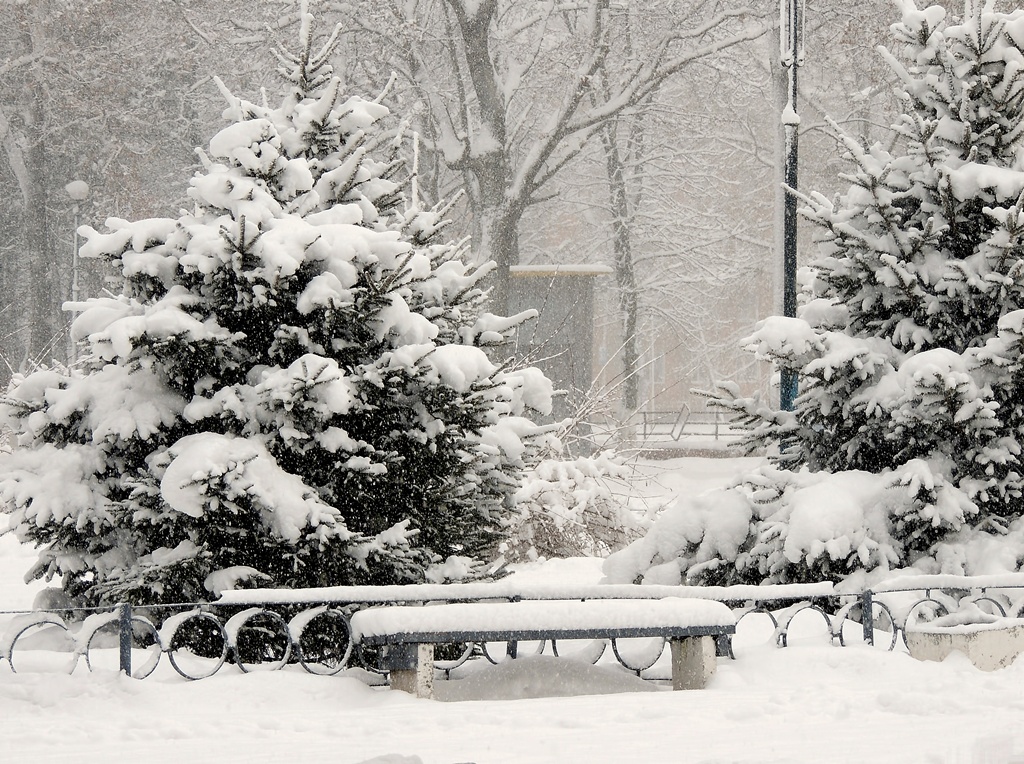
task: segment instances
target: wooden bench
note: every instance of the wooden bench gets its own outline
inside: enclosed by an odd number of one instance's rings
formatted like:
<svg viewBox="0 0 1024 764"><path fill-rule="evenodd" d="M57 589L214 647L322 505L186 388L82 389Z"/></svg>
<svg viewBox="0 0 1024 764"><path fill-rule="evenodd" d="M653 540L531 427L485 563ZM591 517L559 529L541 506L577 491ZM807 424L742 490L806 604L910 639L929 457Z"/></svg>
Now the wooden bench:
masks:
<svg viewBox="0 0 1024 764"><path fill-rule="evenodd" d="M433 697L433 645L454 642L478 643L584 639L613 639L657 637L668 639L671 649L673 690L702 689L716 666L715 638L735 633L735 616L724 603L706 600L670 598L658 600L562 600L377 607L359 611L351 619L352 640L357 645L385 648L385 667L389 671L391 687L422 697Z"/></svg>

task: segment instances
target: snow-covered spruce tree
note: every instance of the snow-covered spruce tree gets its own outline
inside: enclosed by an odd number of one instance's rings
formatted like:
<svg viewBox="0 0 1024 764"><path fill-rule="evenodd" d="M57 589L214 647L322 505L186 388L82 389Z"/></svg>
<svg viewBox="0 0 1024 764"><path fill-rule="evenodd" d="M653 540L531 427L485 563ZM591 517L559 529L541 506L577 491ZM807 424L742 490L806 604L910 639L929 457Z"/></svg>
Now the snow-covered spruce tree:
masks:
<svg viewBox="0 0 1024 764"><path fill-rule="evenodd" d="M40 370L16 381L3 402L4 421L16 432L17 447L0 465L0 493L18 537L42 549L30 577L62 576L65 591L87 602L200 600L245 582L288 587L358 583L404 583L465 575L479 557L493 553L525 463L547 432L525 416L530 409L549 412L551 385L537 369L508 370L491 362L481 347L506 341L520 320L484 314L481 281L488 269L467 267L461 247L440 240L442 209L425 210L402 194L407 165L398 155L399 140L381 127L388 110L378 102L344 96L327 63L338 32L318 51L311 48L311 18L303 12L299 55L278 54L290 91L277 108L245 102L226 92L230 124L212 139L189 189L196 208L173 219L107 220L108 234L84 228L83 256L109 258L124 275L124 294L85 302L73 328L85 358L80 374Z"/></svg>
<svg viewBox="0 0 1024 764"><path fill-rule="evenodd" d="M820 257L812 264L799 319L774 317L761 322L748 344L761 356L799 373L801 392L793 412L775 411L723 385L716 403L734 411L749 433L748 446L768 446L778 454L776 466L749 477L732 492L743 496L716 520L693 510L690 521L669 520L633 562L621 561L620 579L657 565L681 568L695 580L796 580L846 577L854 571L908 566L957 573L1019 568L1024 556L1021 444L1024 437L1020 359L1024 290L1024 12L996 13L991 2L967 2L962 21L949 21L938 5L919 10L911 0L902 0L902 22L894 26L901 56L882 51L899 79L910 111L894 126L901 139L899 151L842 138L854 166L848 191L835 205L815 194L802 213L821 228Z"/></svg>

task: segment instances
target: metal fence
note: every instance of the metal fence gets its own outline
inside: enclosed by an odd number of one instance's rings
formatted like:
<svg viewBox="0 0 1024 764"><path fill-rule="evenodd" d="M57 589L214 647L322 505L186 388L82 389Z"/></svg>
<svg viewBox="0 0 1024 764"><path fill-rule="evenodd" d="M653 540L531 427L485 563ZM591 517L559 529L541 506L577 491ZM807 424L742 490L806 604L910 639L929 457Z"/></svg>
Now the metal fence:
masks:
<svg viewBox="0 0 1024 764"><path fill-rule="evenodd" d="M229 664L243 672L279 669L296 664L313 674L332 675L353 667L383 674L377 651L353 649L348 620L356 610L373 606L463 601L576 600L598 598L661 598L670 596L712 599L729 603L739 622L756 613L770 619L777 645L786 647L792 620L806 612L822 619L830 643L845 646L844 628L856 623L865 643L874 645L878 631L887 635L889 651L920 621L960 611L968 605L997 617L1024 618L1024 573L985 577L921 576L892 580L859 592L839 592L829 583L771 586L704 587L680 586L515 586L502 583L391 587L343 587L299 591L261 590L230 592L216 602L134 606L122 603L113 608L36 611L0 611L0 618L9 622L0 643L0 660L6 660L13 671L72 670L83 660L91 671L101 666L141 679L149 676L164 659L186 680L210 677ZM658 661L664 649L664 640L648 639L622 643L599 641L572 644L540 643L525 645L456 644L439 647L436 667L447 674L470 659L497 662L507 655L549 652L597 662L609 649L617 662L640 676ZM720 655L733 655L730 640L719 643Z"/></svg>
<svg viewBox="0 0 1024 764"><path fill-rule="evenodd" d="M994 616L1005 618L1024 618L1024 573L966 577L952 575L910 576L885 581L859 593L859 605L864 641L873 645L876 631L880 623L891 636L889 650L893 649L901 635L905 646L907 627L913 628L921 619L925 621L959 612L964 613L968 605Z"/></svg>
<svg viewBox="0 0 1024 764"><path fill-rule="evenodd" d="M349 613L326 605L287 610L264 607L227 607L212 603L179 603L170 605L138 606L122 603L111 609L83 611L75 610L19 612L0 612L12 619L0 644L0 658L8 661L11 669L18 673L26 663L30 670L41 664L48 670L65 670L70 674L83 659L90 671L98 667L113 668L140 680L151 675L161 661L166 659L177 673L188 680L210 677L230 662L242 672L279 669L296 662L312 674L334 674L349 666L352 648L348 626Z"/></svg>
<svg viewBox="0 0 1024 764"><path fill-rule="evenodd" d="M669 440L678 442L690 438L710 439L715 441L735 439L738 435L729 426L726 412L715 410L693 410L685 406L679 410L644 410L640 412L640 426L644 441Z"/></svg>

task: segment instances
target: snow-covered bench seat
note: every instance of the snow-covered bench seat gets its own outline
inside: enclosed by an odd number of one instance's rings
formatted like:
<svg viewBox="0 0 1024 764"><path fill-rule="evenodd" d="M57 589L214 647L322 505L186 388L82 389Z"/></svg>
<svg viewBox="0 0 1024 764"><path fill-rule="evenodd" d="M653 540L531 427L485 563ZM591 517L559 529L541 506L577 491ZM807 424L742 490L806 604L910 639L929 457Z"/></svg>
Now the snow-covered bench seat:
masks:
<svg viewBox="0 0 1024 764"><path fill-rule="evenodd" d="M563 600L378 607L359 611L351 618L352 642L368 647L385 646L385 661L392 687L423 697L432 697L434 644L456 642L468 643L584 639L617 639L643 637L664 637L671 645L673 690L703 688L716 666L715 638L735 633L735 616L725 604L713 601L669 598L658 600Z"/></svg>

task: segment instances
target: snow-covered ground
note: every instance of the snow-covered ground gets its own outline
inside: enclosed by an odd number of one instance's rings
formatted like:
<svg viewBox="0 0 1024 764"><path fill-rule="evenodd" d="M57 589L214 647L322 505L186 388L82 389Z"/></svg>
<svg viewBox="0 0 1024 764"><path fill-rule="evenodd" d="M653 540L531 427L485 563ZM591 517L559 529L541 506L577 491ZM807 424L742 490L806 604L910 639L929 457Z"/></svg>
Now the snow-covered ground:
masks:
<svg viewBox="0 0 1024 764"><path fill-rule="evenodd" d="M0 762L78 761L221 762L318 761L401 764L581 762L921 762L977 764L1024 764L1024 658L1004 670L985 674L956 653L943 663L920 663L904 652L862 645L854 627L846 649L829 645L821 620L811 615L794 620L788 649L775 648L766 618L745 618L736 637L736 661L722 660L707 690L673 693L660 684L640 682L622 669L556 660L544 655L474 671L446 687L448 695L476 698L459 702L425 701L365 684L353 677L315 677L299 670L243 675L228 666L211 679L188 683L163 665L146 681L126 679L109 670L89 674L81 664L72 675L12 673L6 662L0 665ZM651 476L650 489L691 490L729 478L740 465L722 460L678 460L669 472ZM32 557L9 537L0 537L0 609L30 606L34 591L19 582ZM520 572L524 579L593 582L601 576L599 560L568 560L538 564Z"/></svg>

